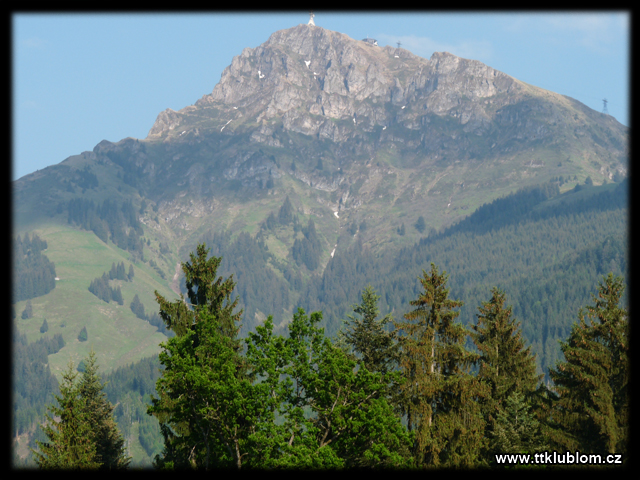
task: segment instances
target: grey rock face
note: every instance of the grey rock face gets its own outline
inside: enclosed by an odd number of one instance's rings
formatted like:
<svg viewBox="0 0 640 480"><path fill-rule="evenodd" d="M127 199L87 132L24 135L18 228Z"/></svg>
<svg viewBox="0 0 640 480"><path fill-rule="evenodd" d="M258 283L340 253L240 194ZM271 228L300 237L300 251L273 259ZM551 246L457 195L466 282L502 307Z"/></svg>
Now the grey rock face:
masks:
<svg viewBox="0 0 640 480"><path fill-rule="evenodd" d="M181 119L177 112L169 108L168 108L162 112L158 115L157 119L150 131L148 135L150 137L159 136L164 132L172 130L180 124Z"/></svg>
<svg viewBox="0 0 640 480"><path fill-rule="evenodd" d="M456 116L467 129L478 129L488 117L478 100L519 89L519 82L477 61L463 59L447 53L435 53L428 61L401 49L401 59L394 58L399 49L377 47L350 38L343 34L308 25L300 25L293 28L276 32L262 45L256 48L246 48L224 71L220 81L213 91L196 102L196 107L222 106L245 109L246 116L260 122L283 118L287 130L310 135L321 133L336 142L344 140L345 132L328 124L332 120L355 119L352 134L360 127L369 132L375 125L386 126L395 118L383 107L386 102L395 107L407 109L405 116L418 116L427 113L445 116L464 101L478 104L467 108L464 115ZM174 129L180 124L182 115L169 109L160 114L148 136L158 136ZM259 142L262 137L258 135L253 139Z"/></svg>
<svg viewBox="0 0 640 480"><path fill-rule="evenodd" d="M288 134L300 134L311 139L331 142L334 157L340 161L384 147L405 149L419 149L419 155L430 158L467 156L475 159L491 153L531 150L527 142L552 142L559 130L587 143L593 134L575 114L579 102L523 83L478 61L461 58L446 52L436 52L427 60L402 49L374 46L319 27L304 24L276 32L263 44L255 48L245 48L223 72L219 83L192 106L176 112L170 109L160 113L147 138L171 142L195 142L214 133L229 137L246 131L248 142L256 146L288 149L294 157L302 154L293 144ZM251 166L232 152L227 157L224 178L242 180L243 184L265 177L265 167ZM593 120L596 113L585 108L580 114ZM598 139L622 138L616 126L618 133L606 136L599 134ZM611 145L626 143L619 140L611 140Z"/></svg>

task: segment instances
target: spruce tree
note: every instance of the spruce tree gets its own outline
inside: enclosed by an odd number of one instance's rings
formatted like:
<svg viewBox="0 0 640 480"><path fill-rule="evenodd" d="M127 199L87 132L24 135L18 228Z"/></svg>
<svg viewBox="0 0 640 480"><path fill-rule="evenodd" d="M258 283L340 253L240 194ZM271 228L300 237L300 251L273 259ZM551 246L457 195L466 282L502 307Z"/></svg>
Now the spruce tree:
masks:
<svg viewBox="0 0 640 480"><path fill-rule="evenodd" d="M100 459L101 469L111 470L116 469L123 469L127 467L131 459L127 456L123 438L118 429L113 416L114 407L108 401L103 390L105 384L101 383L98 373L98 367L95 353L92 349L88 357L84 360L85 366L78 388L80 394L84 400L87 416L92 427L91 432L93 441L96 446L96 451Z"/></svg>
<svg viewBox="0 0 640 480"><path fill-rule="evenodd" d="M231 300L231 294L235 285L232 276L226 279L216 276L222 257L207 258L207 247L202 243L190 257L191 261L183 264L187 289L188 303L181 293L179 301L170 303L156 291L155 295L160 307L160 314L166 325L177 334L164 344L160 359L165 369L157 384L158 398L153 398L148 413L157 417L160 422L165 444L164 455L156 457L155 465L168 468L174 467L201 466L207 469L217 461L224 462L213 454L220 446L219 430L221 423L220 416L233 415L242 405L234 389L247 386L246 363L240 356L239 321L243 311L234 312L239 299ZM235 418L231 421L229 433L232 442L240 441L237 435L239 426ZM225 405L216 403L223 397L229 399ZM234 461L241 462L241 458L236 455Z"/></svg>
<svg viewBox="0 0 640 480"><path fill-rule="evenodd" d="M83 327L79 333L77 339L81 342L87 341L88 337L86 326L84 327Z"/></svg>
<svg viewBox="0 0 640 480"><path fill-rule="evenodd" d="M231 294L235 286L232 275L226 279L216 277L222 258L218 257L207 258L208 250L205 243L197 246L196 254L190 253L190 262L186 262L182 265L185 277L189 307L182 294L179 301L170 303L156 291L154 292L160 307L160 314L167 326L179 336L185 333L198 321L198 316L194 314L198 308L205 308L216 317L225 336L233 338L239 347L240 342L236 339L240 328L238 324L242 314L242 310L234 314L233 310L237 307L238 299L231 301Z"/></svg>
<svg viewBox="0 0 640 480"><path fill-rule="evenodd" d="M288 196L287 196L284 202L279 211L278 220L281 225L288 225L292 221L293 217L293 208Z"/></svg>
<svg viewBox="0 0 640 480"><path fill-rule="evenodd" d="M126 280L125 273L125 269L124 262L121 262L117 265L116 270L116 279L121 280Z"/></svg>
<svg viewBox="0 0 640 480"><path fill-rule="evenodd" d="M119 305L123 305L124 303L120 286L116 287L118 288L111 288L111 299L112 299L118 303Z"/></svg>
<svg viewBox="0 0 640 480"><path fill-rule="evenodd" d="M506 398L497 415L492 430L487 434L492 454L510 454L527 453L532 454L551 449L545 442L542 427L531 410L531 406L523 393L515 391ZM488 458L490 464L495 464L495 457Z"/></svg>
<svg viewBox="0 0 640 480"><path fill-rule="evenodd" d="M512 306L505 306L505 293L494 286L491 299L487 302L483 302L479 309L477 324L472 326L471 337L480 354L478 360L479 369L477 378L486 383L490 389L490 395L483 400L482 408L486 426L485 436L490 437L494 430L497 419L500 414L504 415L504 402L514 393L525 393L525 400L529 400L543 375L536 375L535 355L531 354L531 347L526 347L520 329L520 324L512 316ZM487 458L491 459L493 454L503 452L499 449L487 451Z"/></svg>
<svg viewBox="0 0 640 480"><path fill-rule="evenodd" d="M100 465L100 460L95 444L92 439L92 426L89 419L85 400L80 394L76 380L77 374L74 370L73 364L69 363L68 368L62 375L63 379L60 388L60 396L56 395L58 406L52 405L48 407L48 413L46 417L46 424L41 427L48 438L48 442L35 441L39 450L31 450L39 467L43 469L97 469ZM54 417L59 417L59 421L54 420Z"/></svg>
<svg viewBox="0 0 640 480"><path fill-rule="evenodd" d="M594 303L579 311L578 322L574 324L568 340L560 345L566 360L549 371L559 398L552 412L553 422L553 440L563 449L605 454L614 453L627 454L629 406L629 313L619 305L624 290L622 278L609 273L598 286L598 296L592 295Z"/></svg>
<svg viewBox="0 0 640 480"><path fill-rule="evenodd" d="M27 302L24 310L21 315L22 319L28 319L33 317L33 312L32 305L29 299Z"/></svg>
<svg viewBox="0 0 640 480"><path fill-rule="evenodd" d="M368 285L361 293L362 304L352 306L354 314L360 315L360 319L351 314L347 316L349 320L345 324L345 330L340 333L361 359L364 365L369 371L385 374L391 370L397 357L398 345L395 340L395 334L385 331L385 326L393 321L390 314L381 319L377 320L379 309L377 305L379 298L372 286Z"/></svg>
<svg viewBox="0 0 640 480"><path fill-rule="evenodd" d="M115 264L113 261L112 266L109 272L109 279L112 280L116 279L117 277L117 268Z"/></svg>
<svg viewBox="0 0 640 480"><path fill-rule="evenodd" d="M130 305L130 308L135 315L139 318L142 319L146 319L146 317L144 307L137 294L136 294L133 299Z"/></svg>
<svg viewBox="0 0 640 480"><path fill-rule="evenodd" d="M47 318L45 318L41 327L40 328L40 333L46 333L48 330L48 325L46 319Z"/></svg>
<svg viewBox="0 0 640 480"><path fill-rule="evenodd" d="M423 277L419 279L424 290L417 299L409 303L416 308L404 316L405 322L393 322L399 333L400 347L399 366L405 380L399 389L398 403L407 420L409 430L416 432L413 454L419 466L472 466L477 464L483 443L484 425L477 401L488 394L483 384L468 372L476 357L464 347L467 335L465 327L455 321L460 312L453 310L462 306L464 302L448 299L449 291L446 287L447 277L446 272L439 273L438 268L432 263L430 272L423 271Z"/></svg>

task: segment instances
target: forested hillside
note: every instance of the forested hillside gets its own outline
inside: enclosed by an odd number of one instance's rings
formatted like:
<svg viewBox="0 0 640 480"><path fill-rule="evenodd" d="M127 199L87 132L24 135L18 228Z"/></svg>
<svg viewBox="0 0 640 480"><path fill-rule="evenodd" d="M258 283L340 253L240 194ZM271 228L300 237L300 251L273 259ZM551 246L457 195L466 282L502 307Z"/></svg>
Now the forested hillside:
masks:
<svg viewBox="0 0 640 480"><path fill-rule="evenodd" d="M227 275L233 274L238 283L237 293L247 318L253 318L257 311L273 313L276 326L287 321L287 298L291 298L295 309L298 305L308 311L323 310L324 327L329 335L335 334L364 287L370 283L381 295L381 310L399 317L407 310L409 301L417 292L417 278L430 262L438 264L450 274L451 292L464 302L460 315L463 324L468 325L475 321L476 307L495 285L504 289L518 319L522 321L524 334L537 356L539 371L544 373L560 356L558 341L567 335L578 308L588 300L591 287L600 276L610 271L628 276L628 185L627 181L598 187L581 185L561 195L555 183L525 189L481 207L465 220L439 233L434 231L415 245L390 254L375 255L350 234L340 237L335 253L321 275L308 274L304 283L300 273L294 274L277 262L259 239L242 234L234 240L227 231L201 237L216 256L222 256L221 272ZM270 285L267 290L257 285Z"/></svg>
<svg viewBox="0 0 640 480"><path fill-rule="evenodd" d="M163 344L159 359L148 359L110 374L108 387L100 380L93 350L78 370L83 372L78 381L72 363L64 374L57 405L49 405L48 410L61 418L42 427L47 437L32 450L39 468L123 469L132 464L127 452L139 444L157 469L228 469L459 468L520 466L531 468L588 465L629 465L629 314L622 305L623 279L610 273L600 279L590 302L581 308L560 348L567 359L557 362L549 372L554 383L548 388L536 372L535 357L503 292L496 286L476 308L477 320L467 329L458 319L463 302L451 295L448 275L431 262L429 271L423 270L416 293L402 319L379 318L378 296L371 286L363 290L346 323L332 340L319 325L324 315L297 310L283 335L275 334L272 316L241 340L237 297L233 300L234 280L217 276L221 257L210 257L202 244L183 267L187 285L186 298L171 302L157 294L161 316L176 335Z"/></svg>

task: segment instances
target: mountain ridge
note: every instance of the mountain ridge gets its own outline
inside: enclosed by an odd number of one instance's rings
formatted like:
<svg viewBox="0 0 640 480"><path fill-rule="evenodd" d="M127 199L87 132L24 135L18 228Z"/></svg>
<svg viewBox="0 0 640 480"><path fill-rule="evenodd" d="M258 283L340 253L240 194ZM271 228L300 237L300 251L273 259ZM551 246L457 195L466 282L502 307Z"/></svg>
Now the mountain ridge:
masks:
<svg viewBox="0 0 640 480"><path fill-rule="evenodd" d="M272 34L266 42L235 57L211 92L186 108L161 112L145 139L126 138L116 142L104 140L92 149L13 182L15 234L33 230L52 244L63 242L107 255L108 265L79 253L74 264L56 244L54 261L65 279L86 270L88 279L59 284L56 288L72 288L79 298L88 295L89 281L108 269L112 261L133 262L146 288L157 283L159 291L176 292L174 271L198 241L225 230L232 240L244 235L265 250L262 275L291 294L276 302L281 312L263 312L246 322L249 330L263 313L285 316L304 293L301 285L318 276L352 244L360 242L376 255L414 245L424 238L423 229L412 228L422 216L426 231L441 231L469 216L481 206L522 188L556 182L563 193L589 178L597 185L626 174L628 129L609 116L594 111L568 97L534 87L479 62L436 51L428 60L400 48L380 47L317 27L301 25ZM113 207L135 206L143 235L136 252L127 249L127 236L134 236L125 223L117 246L100 216L107 199ZM86 215L94 215L92 224L105 238L80 238L68 209L82 197ZM269 216L277 213L288 196L297 224L269 226ZM314 226L313 248L301 247L311 220ZM109 318L132 316L127 310L109 306ZM153 298L143 296L142 283L135 291L149 309ZM303 253L314 257L301 263ZM87 306L96 300L86 297Z"/></svg>

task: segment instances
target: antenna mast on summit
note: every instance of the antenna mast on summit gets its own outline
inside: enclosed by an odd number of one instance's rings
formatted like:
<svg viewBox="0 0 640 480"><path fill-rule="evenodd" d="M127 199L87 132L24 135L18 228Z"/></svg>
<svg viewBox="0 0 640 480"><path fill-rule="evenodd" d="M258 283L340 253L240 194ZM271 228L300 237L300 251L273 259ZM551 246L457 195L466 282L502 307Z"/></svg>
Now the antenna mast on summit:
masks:
<svg viewBox="0 0 640 480"><path fill-rule="evenodd" d="M314 20L313 19L315 15L314 15L312 11L311 10L308 25L315 26Z"/></svg>
<svg viewBox="0 0 640 480"><path fill-rule="evenodd" d="M607 104L608 102L606 98L602 100L603 102L603 108L602 113L608 115L609 115L608 108L607 109Z"/></svg>
<svg viewBox="0 0 640 480"><path fill-rule="evenodd" d="M396 42L397 44L397 48L399 49L401 45L402 45L400 41Z"/></svg>

